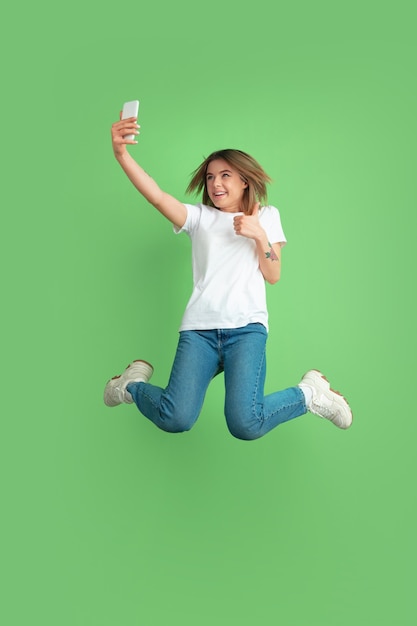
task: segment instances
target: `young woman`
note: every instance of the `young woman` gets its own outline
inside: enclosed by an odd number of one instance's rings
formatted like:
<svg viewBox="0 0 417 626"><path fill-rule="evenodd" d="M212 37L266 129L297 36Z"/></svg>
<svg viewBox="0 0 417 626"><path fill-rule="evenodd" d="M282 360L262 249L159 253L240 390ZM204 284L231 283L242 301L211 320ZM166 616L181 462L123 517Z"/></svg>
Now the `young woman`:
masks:
<svg viewBox="0 0 417 626"><path fill-rule="evenodd" d="M196 205L184 204L162 190L128 153L126 145L138 143L125 137L130 134L139 135L139 127L136 117L114 123L112 127L112 141L115 157L130 180L142 195L173 224L175 233L186 232L192 240L193 290L181 323L177 350L168 384L165 389L149 384L154 368L145 361L137 360L130 364L123 373L110 379L105 387L104 400L107 406L135 403L140 412L165 432L188 432L200 414L208 384L218 374L224 371L225 389L225 417L232 436L246 440L259 438L280 424L310 411L344 429L352 424L352 413L346 400L337 392L331 389L329 383L317 369L308 371L298 385L264 396L264 385L266 370L265 351L268 329L265 282L276 283L280 277L282 247L286 242L277 208L266 205L268 175L250 155L238 150L221 150L210 155L195 171L187 191L202 192L202 203Z"/></svg>

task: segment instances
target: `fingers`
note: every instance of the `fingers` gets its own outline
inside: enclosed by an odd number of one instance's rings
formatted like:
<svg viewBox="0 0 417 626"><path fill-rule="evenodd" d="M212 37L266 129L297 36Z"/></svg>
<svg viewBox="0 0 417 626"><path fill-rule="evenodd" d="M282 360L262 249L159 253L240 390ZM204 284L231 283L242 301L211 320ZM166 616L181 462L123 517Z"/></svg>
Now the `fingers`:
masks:
<svg viewBox="0 0 417 626"><path fill-rule="evenodd" d="M233 221L234 229L236 234L246 234L246 230L247 223L245 219L247 217L243 215L240 215L235 217Z"/></svg>
<svg viewBox="0 0 417 626"><path fill-rule="evenodd" d="M256 206L256 212L254 206L253 212L249 215L239 215L235 217L233 221L235 228L237 227L241 228L245 225L249 227L250 225L254 225L254 226L258 224L258 220L259 202Z"/></svg>
<svg viewBox="0 0 417 626"><path fill-rule="evenodd" d="M141 127L137 124L137 118L133 117L129 118L116 122L112 125L112 129L116 131L121 130L126 131L133 132L139 128Z"/></svg>
<svg viewBox="0 0 417 626"><path fill-rule="evenodd" d="M236 234L246 237L250 238L254 238L259 235L260 225L258 215L259 207L259 203L256 203L253 210L254 212L250 215L239 215L234 218L233 223L234 229Z"/></svg>
<svg viewBox="0 0 417 626"><path fill-rule="evenodd" d="M137 123L137 117L131 117L114 123L111 128L112 140L114 144L131 144L138 143L135 141L135 137L140 134L140 127Z"/></svg>

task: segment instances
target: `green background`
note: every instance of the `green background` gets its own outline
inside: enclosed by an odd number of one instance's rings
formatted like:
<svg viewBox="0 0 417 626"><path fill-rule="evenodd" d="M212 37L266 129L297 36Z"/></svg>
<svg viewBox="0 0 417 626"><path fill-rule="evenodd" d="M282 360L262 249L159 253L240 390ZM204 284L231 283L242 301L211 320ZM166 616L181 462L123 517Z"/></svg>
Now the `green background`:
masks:
<svg viewBox="0 0 417 626"><path fill-rule="evenodd" d="M63 5L44 1L9 4L1 10L2 96L1 204L2 332L1 474L2 478L2 623L8 626L95 626L238 625L331 626L416 624L416 430L415 389L416 65L414 2L367 1L229 2L105 3L74 0ZM163 434L131 407L106 408L102 401L104 383L136 357L155 364L154 383L165 385L171 367L180 319L191 287L189 239L172 235L171 227L134 190L113 158L109 133L124 100L141 99L141 137L132 153L166 190L182 199L191 172L214 148L233 147L251 152L273 177L269 201L279 207L288 241L280 284L267 288L271 323L267 392L293 384L309 369L318 366L349 399L356 419L347 433L308 414L252 443L230 437L223 418L223 382L220 376L211 385L201 417L192 431L183 435Z"/></svg>

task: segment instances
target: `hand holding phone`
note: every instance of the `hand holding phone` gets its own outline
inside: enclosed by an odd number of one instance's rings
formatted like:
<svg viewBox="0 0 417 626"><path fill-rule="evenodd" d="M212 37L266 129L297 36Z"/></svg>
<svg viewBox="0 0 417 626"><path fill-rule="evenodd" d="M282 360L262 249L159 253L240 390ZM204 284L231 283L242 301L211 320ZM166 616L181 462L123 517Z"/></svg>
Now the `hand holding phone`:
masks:
<svg viewBox="0 0 417 626"><path fill-rule="evenodd" d="M139 103L138 99L133 101L129 101L124 103L122 111L122 115L121 119L123 120L132 117L137 117L139 109ZM134 134L129 134L124 136L125 139L132 141L136 138Z"/></svg>

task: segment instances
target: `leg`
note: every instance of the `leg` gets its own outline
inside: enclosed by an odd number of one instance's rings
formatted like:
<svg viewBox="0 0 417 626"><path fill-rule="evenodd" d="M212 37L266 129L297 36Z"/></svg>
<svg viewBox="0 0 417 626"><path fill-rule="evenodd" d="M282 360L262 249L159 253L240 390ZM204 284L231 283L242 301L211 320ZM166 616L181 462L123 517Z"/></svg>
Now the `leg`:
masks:
<svg viewBox="0 0 417 626"><path fill-rule="evenodd" d="M280 424L299 416L307 412L304 395L300 387L293 387L264 396L264 385L266 370L265 349L267 336L267 332L262 324L251 324L246 327L229 332L224 345L224 367L226 391L225 412L228 427L232 435L238 438L248 440L259 438Z"/></svg>
<svg viewBox="0 0 417 626"><path fill-rule="evenodd" d="M127 388L139 410L158 427L169 432L183 432L191 429L198 417L201 410L208 385L212 378L220 371L217 345L214 339L213 331L182 331L180 336L176 354L168 385L165 389L143 382L130 383Z"/></svg>

